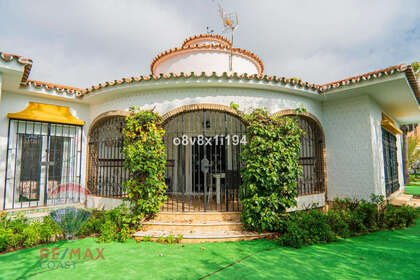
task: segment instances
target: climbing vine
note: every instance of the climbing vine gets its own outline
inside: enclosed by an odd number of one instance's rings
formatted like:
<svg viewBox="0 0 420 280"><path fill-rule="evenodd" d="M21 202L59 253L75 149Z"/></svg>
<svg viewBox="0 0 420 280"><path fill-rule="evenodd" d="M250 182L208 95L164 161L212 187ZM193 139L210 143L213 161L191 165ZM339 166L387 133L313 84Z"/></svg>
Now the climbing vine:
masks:
<svg viewBox="0 0 420 280"><path fill-rule="evenodd" d="M164 131L162 127L162 119L160 115L150 110L142 111L135 107L130 107L130 115L126 119L126 124L123 130L124 142L122 152L125 159L124 164L126 169L130 174L129 179L125 181L124 186L127 192L133 215L139 220L152 218L160 209L166 199L165 193L166 189L164 178L166 160L165 151L165 147L163 141Z"/></svg>
<svg viewBox="0 0 420 280"><path fill-rule="evenodd" d="M237 105L231 104L232 108L238 112L247 125L247 144L243 148L241 155L244 166L241 170L242 184L240 188L242 208L242 221L246 229L260 231L275 231L280 227L281 217L288 208L296 205L297 189L297 179L302 172L299 162L301 130L298 125L296 119L287 117L274 117L266 109L256 109L248 114L239 110Z"/></svg>

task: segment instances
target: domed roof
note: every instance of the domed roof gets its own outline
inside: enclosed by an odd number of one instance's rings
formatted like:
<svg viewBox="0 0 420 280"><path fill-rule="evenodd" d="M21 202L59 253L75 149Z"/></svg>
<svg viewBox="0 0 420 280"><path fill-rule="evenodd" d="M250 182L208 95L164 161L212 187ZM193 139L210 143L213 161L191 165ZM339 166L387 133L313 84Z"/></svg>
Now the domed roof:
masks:
<svg viewBox="0 0 420 280"><path fill-rule="evenodd" d="M240 48L233 48L231 42L223 36L210 34L202 34L187 38L183 43L181 47L174 48L166 51L156 56L151 65L151 73L154 75L175 73L174 74L195 72L200 73L204 72L209 75L213 73L222 74L229 71L229 64L231 54L232 56L232 73L245 74L253 74L262 75L264 70L264 66L260 58L251 52Z"/></svg>

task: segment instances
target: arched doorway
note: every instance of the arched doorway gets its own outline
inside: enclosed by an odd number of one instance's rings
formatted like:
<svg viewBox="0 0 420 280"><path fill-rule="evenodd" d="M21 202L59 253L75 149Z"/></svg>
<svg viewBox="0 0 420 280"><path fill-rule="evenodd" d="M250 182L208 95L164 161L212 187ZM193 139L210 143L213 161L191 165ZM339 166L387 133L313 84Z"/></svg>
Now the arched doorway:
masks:
<svg viewBox="0 0 420 280"><path fill-rule="evenodd" d="M299 126L303 129L304 133L301 137L301 143L300 158L299 162L303 170L303 175L298 180L298 196L321 193L325 192L325 182L324 178L325 174L324 169L324 154L323 156L324 145L323 134L321 128L315 120L306 116L299 116L298 118Z"/></svg>
<svg viewBox="0 0 420 280"><path fill-rule="evenodd" d="M211 104L207 107L202 105L199 109L183 108L186 110L179 110L174 114L170 113L164 124L165 134L164 141L167 155L166 178L168 200L166 202L163 210L168 211L239 211L239 187L241 183L240 172L241 163L240 159L241 145L246 144L246 128L242 121L231 110L227 111L214 109Z"/></svg>
<svg viewBox="0 0 420 280"><path fill-rule="evenodd" d="M94 195L108 197L121 197L125 195L123 188L123 182L128 179L128 174L124 169L124 158L122 154L122 150L123 140L122 131L125 121L125 116L114 114L107 114L104 116L100 116L93 124L89 132L88 145L88 172L87 185L90 192Z"/></svg>
<svg viewBox="0 0 420 280"><path fill-rule="evenodd" d="M301 138L300 165L302 166L303 172L302 176L298 180L298 196L317 194L326 192L326 170L325 147L325 136L320 121L313 115L311 113L305 112L298 116L296 115L296 110L288 109L276 113L273 115L282 116L297 116L298 118L298 123L300 127L304 132Z"/></svg>

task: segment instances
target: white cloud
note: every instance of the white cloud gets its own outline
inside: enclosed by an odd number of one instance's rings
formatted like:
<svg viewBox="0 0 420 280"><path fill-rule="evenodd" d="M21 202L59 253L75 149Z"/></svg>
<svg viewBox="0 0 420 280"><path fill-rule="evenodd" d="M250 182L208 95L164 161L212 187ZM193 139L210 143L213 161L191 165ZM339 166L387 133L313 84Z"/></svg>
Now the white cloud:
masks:
<svg viewBox="0 0 420 280"><path fill-rule="evenodd" d="M211 1L115 1L108 0L98 1L28 1L17 0L0 4L3 15L0 19L0 25L4 28L0 37L0 50L27 56L35 60L30 78L83 87L87 87L102 81L150 73L149 67L153 57L163 50L180 45L187 36L204 32L208 24L217 30L221 29L216 7ZM415 1L313 1L272 1L227 1L223 3L226 11L236 10L239 14L240 28L237 34L237 46L251 50L261 57L266 67L265 73L283 76L295 76L311 82L326 82L400 63L419 59L420 34L420 12L416 8Z"/></svg>

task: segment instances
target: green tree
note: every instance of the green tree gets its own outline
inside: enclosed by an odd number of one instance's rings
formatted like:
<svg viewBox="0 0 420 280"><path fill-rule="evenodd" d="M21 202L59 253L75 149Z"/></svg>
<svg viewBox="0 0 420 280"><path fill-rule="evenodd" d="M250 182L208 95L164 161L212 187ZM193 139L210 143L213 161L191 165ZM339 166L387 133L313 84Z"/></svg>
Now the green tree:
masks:
<svg viewBox="0 0 420 280"><path fill-rule="evenodd" d="M413 136L408 137L408 160L409 168L412 168L414 163L420 159L420 149L417 149L418 144L420 140L417 136L413 135Z"/></svg>

